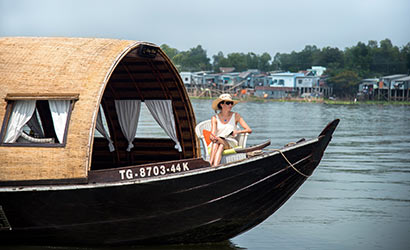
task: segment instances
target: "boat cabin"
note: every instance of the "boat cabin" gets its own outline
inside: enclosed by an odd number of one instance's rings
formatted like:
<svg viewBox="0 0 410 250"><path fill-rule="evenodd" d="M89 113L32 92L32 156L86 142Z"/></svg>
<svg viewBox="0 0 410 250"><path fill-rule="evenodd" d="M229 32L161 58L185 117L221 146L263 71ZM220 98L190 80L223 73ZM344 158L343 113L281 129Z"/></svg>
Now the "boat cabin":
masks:
<svg viewBox="0 0 410 250"><path fill-rule="evenodd" d="M38 181L81 183L86 183L89 171L167 161L200 157L199 144L196 138L194 129L196 124L193 110L182 81L175 67L163 51L152 43L107 39L59 38L0 38L0 184L27 181L34 183ZM150 132L150 129L141 129L140 123L147 120L145 116L149 116L150 121L163 131L160 138L149 133L145 136L141 131Z"/></svg>

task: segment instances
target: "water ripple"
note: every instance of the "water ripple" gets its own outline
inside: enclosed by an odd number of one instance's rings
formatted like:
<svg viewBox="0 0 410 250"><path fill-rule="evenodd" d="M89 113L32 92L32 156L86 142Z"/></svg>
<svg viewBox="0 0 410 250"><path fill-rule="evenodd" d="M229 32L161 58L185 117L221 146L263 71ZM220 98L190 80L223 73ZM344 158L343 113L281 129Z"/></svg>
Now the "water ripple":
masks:
<svg viewBox="0 0 410 250"><path fill-rule="evenodd" d="M370 249L407 249L410 244L410 165L410 106L344 105L332 105L309 103L279 103L275 102L257 103L248 102L236 105L234 110L239 112L255 132L249 136L248 143L254 144L269 138L272 142L271 148L277 148L301 138L309 139L316 137L327 123L336 118L342 119L318 168L308 180L283 207L259 226L240 236L233 239L234 243L241 242L243 246L249 249L305 249L309 248L320 249L347 249L351 248ZM214 113L211 109L211 100L193 100L193 105L198 121L209 119Z"/></svg>

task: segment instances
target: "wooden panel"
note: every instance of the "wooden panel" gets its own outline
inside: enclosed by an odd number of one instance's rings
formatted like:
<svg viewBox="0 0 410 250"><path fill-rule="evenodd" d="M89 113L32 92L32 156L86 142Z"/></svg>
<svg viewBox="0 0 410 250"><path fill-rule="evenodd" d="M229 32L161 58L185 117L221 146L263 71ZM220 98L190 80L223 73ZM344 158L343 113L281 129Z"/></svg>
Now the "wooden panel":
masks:
<svg viewBox="0 0 410 250"><path fill-rule="evenodd" d="M6 101L11 100L79 100L79 94L77 93L26 93L8 93L5 98Z"/></svg>
<svg viewBox="0 0 410 250"><path fill-rule="evenodd" d="M135 147L129 152L125 150L129 143L124 139L119 139L115 145L116 151L112 152L109 152L108 147L108 141L104 138L94 138L93 160L91 170L111 168L122 166L127 166L146 163L180 159L180 153L176 150L174 148L175 143L170 139L145 139L136 138L133 143Z"/></svg>

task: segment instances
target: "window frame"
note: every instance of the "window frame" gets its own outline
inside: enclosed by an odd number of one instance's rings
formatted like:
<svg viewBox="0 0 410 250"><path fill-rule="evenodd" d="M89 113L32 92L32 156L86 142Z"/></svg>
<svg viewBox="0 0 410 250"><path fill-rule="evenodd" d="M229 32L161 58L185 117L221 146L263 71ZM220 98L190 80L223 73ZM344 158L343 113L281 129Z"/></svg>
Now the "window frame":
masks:
<svg viewBox="0 0 410 250"><path fill-rule="evenodd" d="M5 101L7 102L6 111L4 116L0 133L0 147L35 147L58 148L62 148L66 146L67 142L67 138L70 121L72 112L74 108L75 103L78 99L78 95L76 95L76 98L56 98L52 96L42 96L38 98L6 98ZM59 143L30 143L32 142L24 143L19 142L11 143L5 143L4 140L14 105L14 103L19 100L37 100L35 101L44 100L70 100L70 107L67 115L67 119L65 127L64 134L63 142Z"/></svg>

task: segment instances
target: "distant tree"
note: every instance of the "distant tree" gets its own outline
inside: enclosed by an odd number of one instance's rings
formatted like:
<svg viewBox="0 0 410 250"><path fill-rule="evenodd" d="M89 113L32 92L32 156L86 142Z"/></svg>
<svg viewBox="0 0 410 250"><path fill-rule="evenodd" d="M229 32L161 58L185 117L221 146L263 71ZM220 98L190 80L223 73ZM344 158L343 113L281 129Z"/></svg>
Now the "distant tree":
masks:
<svg viewBox="0 0 410 250"><path fill-rule="evenodd" d="M281 68L281 55L280 53L276 53L273 59L271 66L271 70L276 71L280 70Z"/></svg>
<svg viewBox="0 0 410 250"><path fill-rule="evenodd" d="M220 67L235 67L235 71L244 71L248 69L258 69L262 71L277 70L296 72L300 70L305 70L315 65L319 66L323 66L327 68L326 74L341 86L340 89L346 89L342 82L352 82L345 79L354 79L354 74L361 78L373 77L401 73L410 73L410 42L401 48L394 46L390 39L385 39L379 42L371 40L366 44L360 41L354 46L340 50L338 48L326 47L319 49L314 45L306 45L303 50L289 53L277 53L273 58L266 52L259 56L253 52L243 53L230 53L225 56L222 51L212 57L213 59L212 66L204 48L200 45L187 51L180 51L165 44L160 46L176 65L179 70L188 71L211 70L218 72Z"/></svg>
<svg viewBox="0 0 410 250"><path fill-rule="evenodd" d="M275 56L272 65L282 70L287 71L296 72L301 70L305 70L309 68L315 64L319 59L320 54L320 50L314 45L306 45L302 51L298 52L293 51L289 54L283 53L285 54L277 53Z"/></svg>
<svg viewBox="0 0 410 250"><path fill-rule="evenodd" d="M174 56L173 59L174 63L177 64L180 71L195 71L210 70L211 68L210 60L207 56L206 50L203 49L201 45L196 46L198 47L192 48L190 50L181 52Z"/></svg>
<svg viewBox="0 0 410 250"><path fill-rule="evenodd" d="M368 47L372 49L374 49L378 48L378 42L374 40L369 40L368 43Z"/></svg>
<svg viewBox="0 0 410 250"><path fill-rule="evenodd" d="M370 67L372 59L372 57L370 49L364 43L360 42L357 45L352 47L345 50L345 68L349 70L357 72L359 76L363 77L367 77L371 76Z"/></svg>
<svg viewBox="0 0 410 250"><path fill-rule="evenodd" d="M259 56L252 52L250 52L245 56L246 64L248 69L258 69L259 67Z"/></svg>
<svg viewBox="0 0 410 250"><path fill-rule="evenodd" d="M213 68L214 72L218 72L220 71L219 68L222 67L228 67L230 66L228 61L225 57L223 53L223 52L219 51L218 54L213 56Z"/></svg>
<svg viewBox="0 0 410 250"><path fill-rule="evenodd" d="M240 71L238 72L244 71L248 69L247 64L246 55L243 53L231 53L227 55L227 60L230 67L235 67L236 71Z"/></svg>
<svg viewBox="0 0 410 250"><path fill-rule="evenodd" d="M274 58L273 64L276 65L278 70L289 71L295 72L298 71L300 64L297 52L293 51L289 54L283 53L277 53Z"/></svg>
<svg viewBox="0 0 410 250"><path fill-rule="evenodd" d="M402 73L406 70L406 63L401 60L400 50L397 46L393 46L392 42L388 39L383 39L385 40L380 41L380 47L372 47L372 60L370 68L372 72L381 75L389 75L393 74Z"/></svg>
<svg viewBox="0 0 410 250"><path fill-rule="evenodd" d="M231 53L224 57L223 53L219 52L218 54L213 56L213 68L215 72L219 72L219 67L234 67L236 71L245 71L249 69L258 69L265 72L270 71L271 67L270 61L272 60L271 56L266 52L261 55L258 55L252 52L246 54L242 53Z"/></svg>
<svg viewBox="0 0 410 250"><path fill-rule="evenodd" d="M272 59L272 57L266 52L259 56L258 61L258 69L264 72L266 72L270 70L271 69L271 65L270 62Z"/></svg>
<svg viewBox="0 0 410 250"><path fill-rule="evenodd" d="M316 53L315 58L313 62L314 65L318 65L323 66L329 68L343 68L344 66L344 53L337 48L325 47L323 48L322 48L320 52Z"/></svg>
<svg viewBox="0 0 410 250"><path fill-rule="evenodd" d="M314 65L314 60L319 57L320 51L315 45L306 45L304 49L300 52L298 54L298 62L299 60L298 70L304 70Z"/></svg>
<svg viewBox="0 0 410 250"><path fill-rule="evenodd" d="M408 42L401 50L400 52L401 56L401 60L405 66L405 71L404 73L410 74L410 42Z"/></svg>
<svg viewBox="0 0 410 250"><path fill-rule="evenodd" d="M167 55L172 61L173 59L179 52L176 48L172 48L166 44L162 44L160 47Z"/></svg>
<svg viewBox="0 0 410 250"><path fill-rule="evenodd" d="M328 81L333 87L333 91L336 96L344 98L353 98L357 92L358 85L360 82L361 78L356 72L349 70L345 70L335 74L334 76L329 78Z"/></svg>

